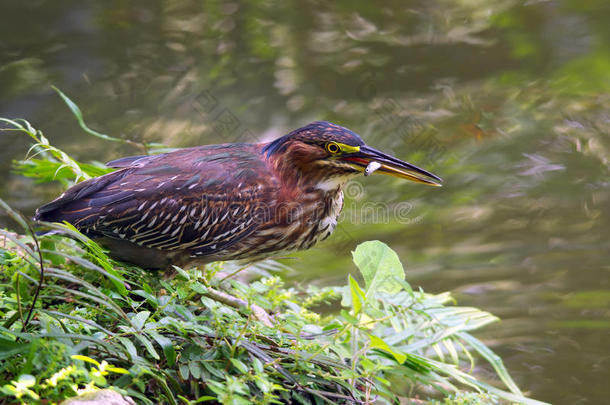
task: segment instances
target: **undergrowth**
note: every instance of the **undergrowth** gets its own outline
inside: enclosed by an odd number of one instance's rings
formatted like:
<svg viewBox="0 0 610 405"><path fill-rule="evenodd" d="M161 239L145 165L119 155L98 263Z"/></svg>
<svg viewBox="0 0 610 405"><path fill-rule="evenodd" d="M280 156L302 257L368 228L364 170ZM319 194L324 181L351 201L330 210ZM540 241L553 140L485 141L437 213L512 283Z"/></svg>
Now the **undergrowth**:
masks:
<svg viewBox="0 0 610 405"><path fill-rule="evenodd" d="M193 404L202 402L232 404L328 403L381 404L410 403L455 404L521 403L541 404L522 395L497 355L470 333L498 319L476 308L454 306L450 293L430 294L410 288L397 255L380 241L365 242L354 249L353 257L363 283L350 276L345 286L295 288L284 283L271 262L253 265L259 275L247 283L231 276L235 269L231 264L217 263L202 269L175 269L173 276L152 272L111 260L104 250L69 224L33 224L0 200L0 207L17 223L16 229L0 231L0 403L58 403L67 398L109 387L143 404ZM23 132L36 141L28 158L15 164L16 170L39 181L61 180L65 185L110 171L99 165L79 163L51 145L45 137L24 120L0 119L5 125L3 136ZM499 381L487 382L473 374L475 362L486 361L495 371ZM82 125L86 128L77 106L60 93ZM38 237L33 230L53 230Z"/></svg>

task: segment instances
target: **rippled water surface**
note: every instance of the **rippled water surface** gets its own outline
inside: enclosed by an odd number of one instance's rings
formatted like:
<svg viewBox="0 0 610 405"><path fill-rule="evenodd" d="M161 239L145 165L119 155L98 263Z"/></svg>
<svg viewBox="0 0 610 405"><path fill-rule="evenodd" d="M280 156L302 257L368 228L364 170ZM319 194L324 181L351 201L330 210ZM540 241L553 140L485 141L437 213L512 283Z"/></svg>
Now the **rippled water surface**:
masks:
<svg viewBox="0 0 610 405"><path fill-rule="evenodd" d="M108 160L139 151L86 136L49 85L54 84L78 102L90 127L126 139L164 142L172 146L270 139L318 118L336 122L357 131L371 145L429 169L445 179L441 190L374 175L349 184L343 219L334 235L316 248L286 262L298 271L295 282L343 283L348 272L355 272L349 253L362 240L381 239L398 251L406 267L409 281L431 292L453 290L460 304L481 307L498 315L504 320L480 333L502 355L518 383L535 398L559 404L607 404L610 391L610 136L610 3L606 0L575 1L453 0L364 2L272 1L226 2L141 1L125 2L30 1L3 0L0 10L0 116L28 119L56 145L81 160ZM27 214L59 191L59 185L38 185L10 172L10 160L24 157L29 140L3 132L0 138L0 197Z"/></svg>

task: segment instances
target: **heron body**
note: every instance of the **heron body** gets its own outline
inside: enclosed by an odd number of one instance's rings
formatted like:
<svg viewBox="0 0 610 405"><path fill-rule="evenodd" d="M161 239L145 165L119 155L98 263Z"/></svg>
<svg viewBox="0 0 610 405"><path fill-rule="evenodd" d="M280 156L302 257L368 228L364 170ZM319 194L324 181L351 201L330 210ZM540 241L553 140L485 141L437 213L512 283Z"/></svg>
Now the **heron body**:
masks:
<svg viewBox="0 0 610 405"><path fill-rule="evenodd" d="M257 144L234 143L187 148L160 155L127 157L107 163L117 171L76 184L56 199L37 210L35 219L50 222L67 221L84 233L99 240L116 258L147 268L163 268L171 264L204 263L220 260L255 260L296 250L307 249L332 234L343 204L342 185L356 176L376 171L432 185L440 185L438 176L366 146L359 136L346 128L327 122L314 122L269 143Z"/></svg>

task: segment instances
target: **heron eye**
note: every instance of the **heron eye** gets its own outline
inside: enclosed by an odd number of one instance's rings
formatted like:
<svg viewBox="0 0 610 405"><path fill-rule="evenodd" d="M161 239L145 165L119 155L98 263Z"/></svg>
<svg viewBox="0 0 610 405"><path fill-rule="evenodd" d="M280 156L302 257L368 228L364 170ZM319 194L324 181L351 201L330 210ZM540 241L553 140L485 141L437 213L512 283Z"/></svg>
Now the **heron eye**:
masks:
<svg viewBox="0 0 610 405"><path fill-rule="evenodd" d="M338 144L334 142L330 142L326 144L326 149L328 152L332 154L336 154L340 152L340 148Z"/></svg>

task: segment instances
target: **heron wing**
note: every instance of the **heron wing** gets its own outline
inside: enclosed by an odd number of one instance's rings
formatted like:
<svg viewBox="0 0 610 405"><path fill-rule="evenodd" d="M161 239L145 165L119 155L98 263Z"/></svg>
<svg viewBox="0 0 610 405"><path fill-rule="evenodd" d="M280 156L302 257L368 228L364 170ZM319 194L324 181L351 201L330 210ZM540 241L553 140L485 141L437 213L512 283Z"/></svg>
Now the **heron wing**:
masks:
<svg viewBox="0 0 610 405"><path fill-rule="evenodd" d="M230 144L184 149L158 156L125 158L110 163L121 169L103 176L82 182L68 190L57 199L37 210L36 219L48 221L68 221L84 232L94 236L103 236L130 241L144 247L168 250L189 249L197 256L214 254L241 240L254 231L264 219L265 209L265 198L277 188L277 184L255 145Z"/></svg>

